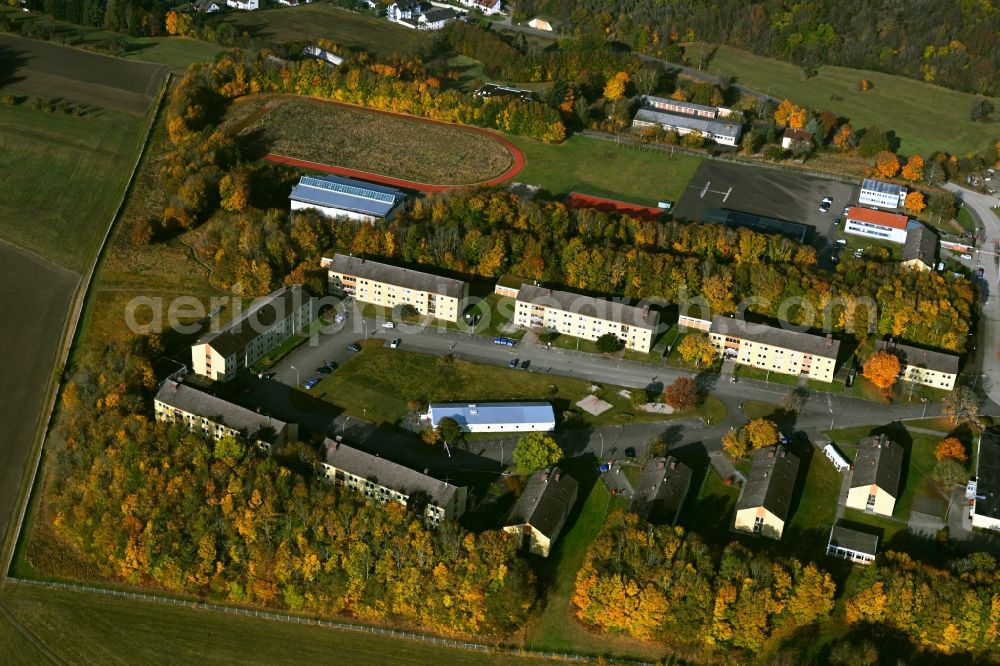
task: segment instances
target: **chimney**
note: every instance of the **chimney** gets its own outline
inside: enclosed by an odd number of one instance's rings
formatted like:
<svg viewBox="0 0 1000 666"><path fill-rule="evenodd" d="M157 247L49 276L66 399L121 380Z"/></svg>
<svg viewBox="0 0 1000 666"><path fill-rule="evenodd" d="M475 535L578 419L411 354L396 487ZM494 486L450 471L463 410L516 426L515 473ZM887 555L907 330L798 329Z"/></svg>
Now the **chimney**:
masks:
<svg viewBox="0 0 1000 666"><path fill-rule="evenodd" d="M429 474L429 468L427 468L425 467L423 471L424 474L427 475Z"/></svg>
<svg viewBox="0 0 1000 666"><path fill-rule="evenodd" d="M659 459L657 462L657 469L664 469L666 465L666 460L664 459ZM671 463L671 469L675 468L674 467L674 463L672 461Z"/></svg>
<svg viewBox="0 0 1000 666"><path fill-rule="evenodd" d="M832 341L833 343L832 337L832 333L827 333L826 336L826 347L832 347Z"/></svg>
<svg viewBox="0 0 1000 666"><path fill-rule="evenodd" d="M779 457L783 458L786 456L787 452L783 447L780 452Z"/></svg>
<svg viewBox="0 0 1000 666"><path fill-rule="evenodd" d="M543 472L542 471L541 478L543 482L547 483L549 478L549 474L550 474L548 470L547 470Z"/></svg>
<svg viewBox="0 0 1000 666"><path fill-rule="evenodd" d="M554 474L554 481L558 482L559 481L561 480L562 474L561 470L556 470Z"/></svg>
<svg viewBox="0 0 1000 666"><path fill-rule="evenodd" d="M775 450L772 448L773 449L769 449L767 453L767 456L769 459L774 457Z"/></svg>

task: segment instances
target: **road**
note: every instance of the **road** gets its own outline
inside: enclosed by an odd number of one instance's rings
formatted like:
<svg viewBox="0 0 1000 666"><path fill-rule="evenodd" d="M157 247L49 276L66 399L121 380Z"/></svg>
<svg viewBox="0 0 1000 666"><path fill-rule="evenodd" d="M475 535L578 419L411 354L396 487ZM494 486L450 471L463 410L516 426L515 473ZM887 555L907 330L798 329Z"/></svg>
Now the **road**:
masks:
<svg viewBox="0 0 1000 666"><path fill-rule="evenodd" d="M996 243L1000 243L1000 217L991 209L1000 205L1000 198L977 193L948 182L945 187L957 195L966 207L971 210L979 221L981 234L986 237L976 252L976 258L984 270L984 303L981 313L976 354L976 366L983 377L983 387L992 402L1000 404L1000 311L1000 295L997 290L1000 280L995 249Z"/></svg>

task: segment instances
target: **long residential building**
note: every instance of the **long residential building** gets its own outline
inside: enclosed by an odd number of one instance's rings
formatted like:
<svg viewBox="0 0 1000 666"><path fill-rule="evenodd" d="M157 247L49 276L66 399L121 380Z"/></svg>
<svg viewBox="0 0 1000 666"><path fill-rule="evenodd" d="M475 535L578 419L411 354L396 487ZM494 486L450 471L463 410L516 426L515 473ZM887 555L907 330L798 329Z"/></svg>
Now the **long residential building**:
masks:
<svg viewBox="0 0 1000 666"><path fill-rule="evenodd" d="M822 336L752 323L730 317L714 316L709 332L710 338L724 359L730 359L739 364L755 367L777 373L792 375L805 375L812 379L825 382L833 381L840 343L830 335Z"/></svg>
<svg viewBox="0 0 1000 666"><path fill-rule="evenodd" d="M379 502L395 501L413 510L424 517L426 523L435 527L443 520L455 520L463 515L467 507L467 488L455 485L343 443L339 438L325 440L326 458L321 464L323 477L329 481L349 488Z"/></svg>
<svg viewBox="0 0 1000 666"><path fill-rule="evenodd" d="M469 285L463 281L343 254L336 254L331 258L323 258L320 265L328 270L330 293L337 295L353 296L358 302L368 303L387 308L410 305L421 315L429 316L446 321L457 322L463 313L468 297Z"/></svg>
<svg viewBox="0 0 1000 666"><path fill-rule="evenodd" d="M860 207L851 207L845 216L844 232L852 234L905 245L910 224L908 218L904 215Z"/></svg>
<svg viewBox="0 0 1000 666"><path fill-rule="evenodd" d="M462 431L474 433L493 432L528 432L535 431L548 432L555 429L555 415L551 404L546 402L500 402L498 403L431 403L424 419L429 421L433 427L438 427L443 418L450 418L456 421Z"/></svg>
<svg viewBox="0 0 1000 666"><path fill-rule="evenodd" d="M734 529L779 540L789 516L800 460L783 446L776 445L756 450L752 453L750 470L737 502Z"/></svg>
<svg viewBox="0 0 1000 666"><path fill-rule="evenodd" d="M911 382L947 391L953 390L959 371L959 356L936 351L925 350L894 342L879 341L877 345L877 351L887 351L897 356L900 361L900 379L906 382Z"/></svg>
<svg viewBox="0 0 1000 666"><path fill-rule="evenodd" d="M734 146L738 144L742 131L742 124L721 120L732 112L722 107L711 107L665 98L643 95L640 106L633 120L633 127L642 128L659 126L667 130L674 131L681 135L697 133L706 139L722 145Z"/></svg>
<svg viewBox="0 0 1000 666"><path fill-rule="evenodd" d="M182 424L189 430L215 440L230 436L252 443L268 451L272 445L278 445L297 439L297 426L245 408L190 386L167 379L161 386L154 399L154 412L157 421Z"/></svg>
<svg viewBox="0 0 1000 666"><path fill-rule="evenodd" d="M646 307L640 308L609 300L549 289L529 284L523 284L518 292L515 304L514 324L526 328L548 328L561 334L595 341L602 336L609 333L616 335L627 348L642 352L650 352L659 327L659 315Z"/></svg>
<svg viewBox="0 0 1000 666"><path fill-rule="evenodd" d="M292 336L306 331L315 317L313 300L303 289L301 285L290 285L254 302L248 310L233 319L224 327L199 339L192 347L192 365L194 373L218 381L232 380L241 369L248 368Z"/></svg>
<svg viewBox="0 0 1000 666"><path fill-rule="evenodd" d="M971 520L974 527L996 530L1000 530L1000 438L987 431L981 434L977 448L976 479L970 483L972 502Z"/></svg>
<svg viewBox="0 0 1000 666"><path fill-rule="evenodd" d="M908 189L892 183L871 179L863 179L858 202L863 206L876 206L881 208L894 209L904 206Z"/></svg>
<svg viewBox="0 0 1000 666"><path fill-rule="evenodd" d="M328 218L348 218L354 220L368 222L391 218L405 200L405 194L399 190L358 180L336 176L302 176L289 195L291 211L315 209Z"/></svg>

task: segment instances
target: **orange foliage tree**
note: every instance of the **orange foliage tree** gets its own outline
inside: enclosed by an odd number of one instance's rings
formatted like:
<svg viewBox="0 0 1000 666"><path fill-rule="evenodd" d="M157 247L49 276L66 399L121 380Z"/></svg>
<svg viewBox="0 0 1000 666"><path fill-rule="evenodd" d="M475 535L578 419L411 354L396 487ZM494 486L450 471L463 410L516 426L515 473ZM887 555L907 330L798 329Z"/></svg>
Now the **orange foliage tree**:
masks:
<svg viewBox="0 0 1000 666"><path fill-rule="evenodd" d="M948 458L963 462L967 461L967 454L964 446L961 441L954 437L948 437L941 440L935 447L935 458L939 461Z"/></svg>
<svg viewBox="0 0 1000 666"><path fill-rule="evenodd" d="M896 382L900 369L900 362L898 357L888 352L881 351L871 355L864 365L863 376L888 395Z"/></svg>
<svg viewBox="0 0 1000 666"><path fill-rule="evenodd" d="M790 119L792 115L803 111L805 110L792 102L788 99L784 99L778 106L774 113L774 119L776 123L784 125L785 124L790 124Z"/></svg>
<svg viewBox="0 0 1000 666"><path fill-rule="evenodd" d="M609 100L614 101L620 99L624 96L627 84L629 83L629 76L627 72L621 71L610 77L604 89L604 97Z"/></svg>
<svg viewBox="0 0 1000 666"><path fill-rule="evenodd" d="M854 131L850 123L843 123L835 135L833 140L835 146L838 150L845 151L851 148L851 143L854 136Z"/></svg>
<svg viewBox="0 0 1000 666"><path fill-rule="evenodd" d="M916 215L923 211L926 206L923 193L916 191L914 191L907 194L904 206L906 211L911 214Z"/></svg>
<svg viewBox="0 0 1000 666"><path fill-rule="evenodd" d="M900 166L898 157L890 151L882 151L876 156L875 175L881 178L892 178L899 172Z"/></svg>
<svg viewBox="0 0 1000 666"><path fill-rule="evenodd" d="M808 115L806 109L800 108L788 116L788 126L794 129L803 129L806 124Z"/></svg>
<svg viewBox="0 0 1000 666"><path fill-rule="evenodd" d="M923 178L924 168L925 164L923 158L919 155L910 155L905 165L902 168L902 177L909 181L916 181Z"/></svg>
<svg viewBox="0 0 1000 666"><path fill-rule="evenodd" d="M697 384L695 380L687 377L678 377L671 385L666 388L664 395L665 402L675 409L684 409L693 407L697 404L698 394Z"/></svg>

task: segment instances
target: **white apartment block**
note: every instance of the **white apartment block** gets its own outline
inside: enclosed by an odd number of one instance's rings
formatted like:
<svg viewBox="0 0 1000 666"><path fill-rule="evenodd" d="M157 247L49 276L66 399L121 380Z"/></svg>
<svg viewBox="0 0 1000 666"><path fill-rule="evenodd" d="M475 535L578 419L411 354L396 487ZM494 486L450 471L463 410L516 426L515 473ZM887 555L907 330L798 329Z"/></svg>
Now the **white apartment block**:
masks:
<svg viewBox="0 0 1000 666"><path fill-rule="evenodd" d="M422 514L426 524L435 528L442 520L455 520L465 513L467 505L467 488L453 485L399 464L347 445L339 437L333 440L325 439L326 459L321 465L321 476L326 480L348 488L378 502L395 501Z"/></svg>
<svg viewBox="0 0 1000 666"><path fill-rule="evenodd" d="M605 334L612 333L622 340L627 348L646 353L650 351L658 330L659 316L647 307L639 308L608 300L544 288L524 283L519 290L515 304L514 324L521 327L549 329L568 336L595 341Z"/></svg>
<svg viewBox="0 0 1000 666"><path fill-rule="evenodd" d="M297 426L245 408L194 388L168 379L161 386L154 399L154 409L156 421L182 424L190 431L214 440L230 436L255 444L263 450L270 450L272 445L278 445L297 439Z"/></svg>
<svg viewBox="0 0 1000 666"><path fill-rule="evenodd" d="M859 196L859 203L863 206L874 206L882 208L895 209L904 206L907 193L907 189L895 184L873 179L864 179L861 188Z"/></svg>
<svg viewBox="0 0 1000 666"><path fill-rule="evenodd" d="M832 382L840 343L829 335L825 337L806 333L791 331L722 316L715 316L708 334L724 359L730 359L739 364L790 375L805 375L812 379L825 382Z"/></svg>
<svg viewBox="0 0 1000 666"><path fill-rule="evenodd" d="M910 225L908 218L903 215L868 208L854 207L849 209L845 217L844 232L852 234L905 245Z"/></svg>
<svg viewBox="0 0 1000 666"><path fill-rule="evenodd" d="M900 361L900 372L899 379L904 382L910 382L947 391L951 391L954 387L959 371L959 357L941 352L925 350L893 342L880 341L877 345L877 351L886 351L897 356Z"/></svg>
<svg viewBox="0 0 1000 666"><path fill-rule="evenodd" d="M292 285L278 290L254 302L248 310L228 323L225 327L198 340L192 347L192 365L194 373L218 381L230 381L240 370L250 367L272 350L294 335L304 332L315 318L313 301L300 285Z"/></svg>
<svg viewBox="0 0 1000 666"><path fill-rule="evenodd" d="M466 282L347 255L336 254L331 258L323 258L320 265L328 270L330 292L335 295L352 296L359 302L390 308L406 305L413 306L419 314L446 321L457 322L464 311L468 298L469 288Z"/></svg>

